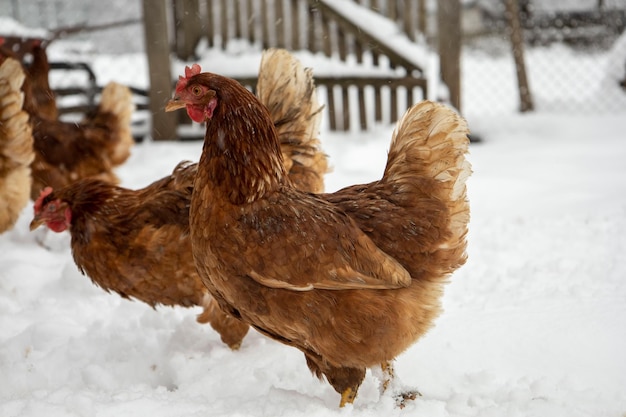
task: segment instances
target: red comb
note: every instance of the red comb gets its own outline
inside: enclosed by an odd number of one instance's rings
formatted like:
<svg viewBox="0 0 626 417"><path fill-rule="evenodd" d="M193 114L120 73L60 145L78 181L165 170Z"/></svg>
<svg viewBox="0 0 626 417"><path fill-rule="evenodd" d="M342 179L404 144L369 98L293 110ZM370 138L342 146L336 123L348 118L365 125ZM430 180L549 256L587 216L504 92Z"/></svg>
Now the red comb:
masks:
<svg viewBox="0 0 626 417"><path fill-rule="evenodd" d="M179 92L183 90L186 86L189 78L194 76L200 74L202 70L199 64L193 64L191 67L187 66L185 68L185 76L179 76L179 80L176 87L176 91Z"/></svg>
<svg viewBox="0 0 626 417"><path fill-rule="evenodd" d="M36 215L38 213L41 211L44 198L51 194L54 190L49 186L44 188L41 192L34 205L34 209Z"/></svg>
<svg viewBox="0 0 626 417"><path fill-rule="evenodd" d="M192 67L186 66L185 71L185 77L187 77L188 78L201 73L201 68L199 64L193 64Z"/></svg>

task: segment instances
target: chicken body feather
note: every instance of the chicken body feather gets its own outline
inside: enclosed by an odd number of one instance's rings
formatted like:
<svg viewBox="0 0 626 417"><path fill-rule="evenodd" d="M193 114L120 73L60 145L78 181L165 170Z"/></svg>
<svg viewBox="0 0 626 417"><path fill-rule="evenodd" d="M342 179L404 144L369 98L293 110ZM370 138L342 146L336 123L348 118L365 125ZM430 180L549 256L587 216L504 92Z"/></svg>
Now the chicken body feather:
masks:
<svg viewBox="0 0 626 417"><path fill-rule="evenodd" d="M224 311L243 320L270 337L299 349L305 354L309 368L318 376L324 376L342 396L342 405L353 400L368 367L390 361L412 344L429 329L440 310L439 300L449 274L465 262L465 240L469 212L464 185L471 168L464 158L469 143L465 121L442 105L425 102L412 107L399 123L393 137L387 166L382 180L318 196L296 190L287 177L279 149L275 130L264 107L248 92L230 79L209 73L198 73L198 69L190 69L167 108L174 109L186 105L189 113L210 115L190 209L190 225L193 254L199 274ZM203 112L200 107L206 104L191 92L203 91L211 97L211 112Z"/></svg>

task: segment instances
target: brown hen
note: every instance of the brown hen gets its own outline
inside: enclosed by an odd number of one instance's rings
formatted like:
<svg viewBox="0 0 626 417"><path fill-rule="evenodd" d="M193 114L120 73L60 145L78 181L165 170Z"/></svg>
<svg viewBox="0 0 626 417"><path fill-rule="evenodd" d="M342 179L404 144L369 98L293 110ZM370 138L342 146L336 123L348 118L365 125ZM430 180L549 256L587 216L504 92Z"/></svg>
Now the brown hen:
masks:
<svg viewBox="0 0 626 417"><path fill-rule="evenodd" d="M69 228L72 238L72 251L76 263L97 285L126 297L136 298L152 306L158 305L201 306L206 310L197 318L201 322L209 321L231 348L238 348L249 326L225 314L214 304L198 275L192 257L188 210L197 164L178 165L172 174L140 190L128 190L96 179L84 179L57 190L46 189L37 200L32 228L44 223L52 230L59 232ZM289 174L296 185L305 191L323 192L323 176L327 170L326 156L319 148L318 132L321 113L317 98L311 70L303 68L299 61L283 49L264 52L259 72L258 90L260 99L269 107L279 135L285 159L291 161Z"/></svg>
<svg viewBox="0 0 626 417"><path fill-rule="evenodd" d="M41 40L33 40L31 46L32 62L25 67L27 75L27 80L24 89L29 97L26 103L25 109L31 114L46 120L57 120L59 114L56 102L56 97L50 86L49 81L50 64L49 63L46 50Z"/></svg>
<svg viewBox="0 0 626 417"><path fill-rule="evenodd" d="M34 157L32 132L28 115L23 109L23 95L21 87L25 77L19 62L11 58L4 59L0 56L0 233L10 229L16 222L22 210L28 204L31 185L31 174L30 165Z"/></svg>
<svg viewBox="0 0 626 417"><path fill-rule="evenodd" d="M31 199L36 199L42 189L48 186L59 188L82 178L98 178L114 183L120 182L112 169L123 163L129 156L134 143L130 127L131 117L135 107L130 89L120 84L112 82L106 85L101 93L100 102L96 110L86 116L80 123L68 122L59 119L55 96L49 85L49 72L50 68L45 47L40 40L28 40L25 48L32 59L29 65L22 63L26 76L22 89L24 93L24 109L30 116L34 141L35 158L31 166L33 179L31 190ZM11 50L0 45L0 56L13 56L19 58Z"/></svg>
<svg viewBox="0 0 626 417"><path fill-rule="evenodd" d="M35 159L32 165L33 183L31 197L35 200L44 187L60 188L82 178L98 178L113 183L120 182L112 169L127 159L134 142L131 134L130 123L134 106L131 93L128 87L112 82L103 88L98 108L93 113L89 114L79 123L66 122L61 120L49 120L42 117L36 112L31 114L33 128Z"/></svg>
<svg viewBox="0 0 626 417"><path fill-rule="evenodd" d="M302 350L311 372L326 379L341 396L340 406L353 402L368 367L382 364L387 373L385 387L391 378L390 362L424 334L440 312L440 298L449 275L466 261L466 237L469 214L465 183L471 168L465 157L468 148L467 125L455 112L440 104L425 102L413 106L400 120L392 138L388 162L381 181L350 187L328 195L315 195L296 190L286 172L276 132L266 109L255 97L233 80L212 73L201 73L200 67L194 64L178 82L175 98L169 102L166 111L185 107L194 121L207 121L206 136L191 201L190 226L193 255L202 280L225 312L250 324L269 337Z"/></svg>

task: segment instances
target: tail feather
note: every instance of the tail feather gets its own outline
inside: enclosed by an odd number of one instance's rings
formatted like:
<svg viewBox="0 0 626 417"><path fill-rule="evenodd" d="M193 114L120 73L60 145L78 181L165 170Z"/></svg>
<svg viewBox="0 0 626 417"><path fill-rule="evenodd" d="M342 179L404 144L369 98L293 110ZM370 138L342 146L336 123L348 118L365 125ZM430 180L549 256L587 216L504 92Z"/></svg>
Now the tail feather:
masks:
<svg viewBox="0 0 626 417"><path fill-rule="evenodd" d="M130 151L134 143L130 127L132 114L135 108L132 98L132 94L129 88L123 85L113 82L106 85L102 91L100 103L98 111L103 113L107 112L116 116L117 120L113 141L114 145L109 149L110 157L113 167L122 164L130 155Z"/></svg>
<svg viewBox="0 0 626 417"><path fill-rule="evenodd" d="M4 84L8 85L11 91L19 91L24 81L25 77L21 64L16 60L12 58L7 58L0 66L0 79L2 79Z"/></svg>
<svg viewBox="0 0 626 417"><path fill-rule="evenodd" d="M409 109L398 123L393 135L383 180L392 183L400 190L416 186L423 195L443 203L447 208L447 215L446 229L433 251L433 256L439 257L442 272L454 270L465 261L466 238L469 220L469 204L467 200L466 182L471 173L471 166L465 157L469 149L468 128L464 119L451 109L442 104L427 101L417 104Z"/></svg>
<svg viewBox="0 0 626 417"><path fill-rule="evenodd" d="M268 49L263 53L257 86L257 95L261 102L268 108L280 139L285 164L292 180L299 189L317 193L324 190L323 175L328 172L327 156L321 151L318 137L323 108L318 102L311 68L304 68L300 61L284 49Z"/></svg>
<svg viewBox="0 0 626 417"><path fill-rule="evenodd" d="M20 62L8 57L0 66L0 234L13 226L21 211L29 201L31 184L31 174L30 165L34 158L32 129L29 122L28 114L23 110L24 96L20 90L25 77Z"/></svg>

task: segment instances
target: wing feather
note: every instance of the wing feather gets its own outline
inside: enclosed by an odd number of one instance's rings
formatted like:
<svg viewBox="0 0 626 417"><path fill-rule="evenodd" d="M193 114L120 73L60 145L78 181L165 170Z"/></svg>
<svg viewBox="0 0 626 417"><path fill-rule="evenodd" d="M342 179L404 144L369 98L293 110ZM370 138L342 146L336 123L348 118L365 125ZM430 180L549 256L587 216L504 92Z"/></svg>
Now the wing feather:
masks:
<svg viewBox="0 0 626 417"><path fill-rule="evenodd" d="M241 258L248 264L247 276L265 287L298 291L327 290L394 289L410 286L411 275L400 263L380 249L345 213L321 199L309 194L300 193L295 190L286 195L278 193L274 198L258 204L267 205L254 211L254 216L240 219L250 235L245 241L239 240ZM291 193L299 193L295 197Z"/></svg>

